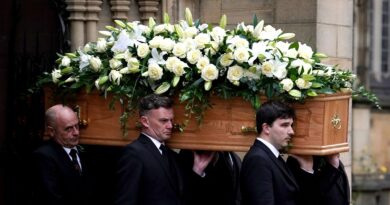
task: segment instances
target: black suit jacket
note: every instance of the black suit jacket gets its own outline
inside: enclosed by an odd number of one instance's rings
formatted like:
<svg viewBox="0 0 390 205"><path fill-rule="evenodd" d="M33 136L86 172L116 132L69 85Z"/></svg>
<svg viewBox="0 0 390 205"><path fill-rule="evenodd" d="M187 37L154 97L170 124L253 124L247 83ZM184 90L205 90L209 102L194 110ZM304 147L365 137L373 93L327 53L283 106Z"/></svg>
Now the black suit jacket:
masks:
<svg viewBox="0 0 390 205"><path fill-rule="evenodd" d="M185 194L186 202L187 205L239 205L241 201L241 196L239 186L239 174L241 166L241 159L233 152L223 152L221 151L216 153L216 160L210 163L205 170L205 176L201 177L192 171L193 161L193 155L192 151L185 150L181 150L180 155L185 172L187 183ZM229 153L232 159L228 156Z"/></svg>
<svg viewBox="0 0 390 205"><path fill-rule="evenodd" d="M177 161L177 154L168 148L168 153L173 172L164 163L161 155L158 149L149 138L142 134L141 134L138 139L125 147L122 157L119 161L118 178L118 189L115 204L120 205L177 205L182 204L183 184L181 173Z"/></svg>
<svg viewBox="0 0 390 205"><path fill-rule="evenodd" d="M52 140L49 140L48 142L36 150L33 154L33 160L35 168L34 171L34 196L33 203L43 205L81 205L90 204L90 197L92 193L92 187L90 179L88 175L88 168L83 159L83 153L79 151L79 156L82 166L83 173L81 176L79 173L74 167L69 156L61 146Z"/></svg>
<svg viewBox="0 0 390 205"><path fill-rule="evenodd" d="M241 172L241 182L242 204L245 205L294 205L299 204L299 188L297 183L293 176L286 166L283 165L275 156L268 147L259 140L255 140L255 142L246 155L243 160Z"/></svg>
<svg viewBox="0 0 390 205"><path fill-rule="evenodd" d="M322 157L315 156L314 159L314 174L309 174L301 169L298 162L293 158L289 157L287 163L290 168L294 174L297 181L301 188L302 194L302 205L349 205L350 193L349 185L347 177L342 163L340 160L340 165L338 169L335 168L330 164ZM312 186L313 182L316 186Z"/></svg>

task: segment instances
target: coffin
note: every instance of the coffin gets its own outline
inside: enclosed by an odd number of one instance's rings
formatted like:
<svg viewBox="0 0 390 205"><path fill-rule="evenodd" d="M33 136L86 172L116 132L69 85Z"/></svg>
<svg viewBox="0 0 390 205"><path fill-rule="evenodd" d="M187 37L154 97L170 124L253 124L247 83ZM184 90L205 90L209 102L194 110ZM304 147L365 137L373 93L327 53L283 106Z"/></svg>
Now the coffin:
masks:
<svg viewBox="0 0 390 205"><path fill-rule="evenodd" d="M224 100L217 97L211 97L212 109L207 110L202 124L198 125L193 119L183 132L176 131L167 143L171 148L186 149L213 150L247 151L253 143L257 135L255 131L255 111L249 103L239 98ZM293 138L290 153L306 155L325 155L349 151L347 139L350 102L350 94L336 94L317 97L307 100L303 104L297 103L292 105L296 110L297 118L294 124L295 134ZM78 109L81 126L80 135L80 144L87 144L124 146L138 137L139 133L136 123L138 118L137 114L129 119L128 137L122 135L119 118L122 112L120 104L116 104L114 111L108 108L109 100L95 93L80 93L74 98L64 100L70 105ZM174 107L176 122L181 123L184 119L184 105L176 103ZM45 108L61 101L54 98L48 88L45 92Z"/></svg>

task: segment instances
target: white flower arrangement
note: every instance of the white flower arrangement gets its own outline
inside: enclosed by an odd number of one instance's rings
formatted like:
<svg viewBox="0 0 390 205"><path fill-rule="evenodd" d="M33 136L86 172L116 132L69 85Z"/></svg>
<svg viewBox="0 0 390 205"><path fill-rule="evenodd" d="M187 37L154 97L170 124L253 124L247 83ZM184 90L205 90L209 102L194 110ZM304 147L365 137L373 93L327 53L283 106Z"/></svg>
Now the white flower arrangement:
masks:
<svg viewBox="0 0 390 205"><path fill-rule="evenodd" d="M323 54L314 52L310 46L300 42L291 42L287 41L296 35L292 33L285 33L280 29L276 29L269 25L264 26L264 22L255 20L253 25L238 24L236 28L231 30L226 29L226 16L222 16L219 26L214 26L193 21L191 13L187 8L185 19L173 25L169 23L169 17L165 14L163 24L156 24L154 20L150 18L148 26L142 25L137 22L128 22L116 21L117 27L107 26L107 31L99 32L105 37L89 43L74 52L61 55L57 62L58 66L51 73L47 73L41 81L53 83L63 90L70 91L86 87L87 91L94 89L103 92L105 97L109 92L126 107L124 117L135 109L139 98L151 93L170 95L178 95L181 102L185 103L189 115L193 114L200 119L206 108L210 107L209 96L216 95L226 99L239 96L251 102L255 108L260 106L260 95L265 95L269 98L277 98L287 100L302 100L322 94L330 94L340 92L351 92L355 75L348 71L339 70L335 67L322 64L320 59L327 57Z"/></svg>

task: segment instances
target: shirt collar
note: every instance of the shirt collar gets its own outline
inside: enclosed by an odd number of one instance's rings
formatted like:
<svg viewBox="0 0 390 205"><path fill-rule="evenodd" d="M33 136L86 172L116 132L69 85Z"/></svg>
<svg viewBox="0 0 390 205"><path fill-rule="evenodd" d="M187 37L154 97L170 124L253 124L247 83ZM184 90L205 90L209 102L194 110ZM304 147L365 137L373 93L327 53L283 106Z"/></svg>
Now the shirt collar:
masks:
<svg viewBox="0 0 390 205"><path fill-rule="evenodd" d="M157 148L159 150L160 149L160 145L165 143L162 143L150 136L143 132L142 133L142 134L149 138Z"/></svg>
<svg viewBox="0 0 390 205"><path fill-rule="evenodd" d="M277 158L278 158L280 154L279 152L272 144L265 140L259 137L256 139L258 140L265 144L271 151L275 156Z"/></svg>

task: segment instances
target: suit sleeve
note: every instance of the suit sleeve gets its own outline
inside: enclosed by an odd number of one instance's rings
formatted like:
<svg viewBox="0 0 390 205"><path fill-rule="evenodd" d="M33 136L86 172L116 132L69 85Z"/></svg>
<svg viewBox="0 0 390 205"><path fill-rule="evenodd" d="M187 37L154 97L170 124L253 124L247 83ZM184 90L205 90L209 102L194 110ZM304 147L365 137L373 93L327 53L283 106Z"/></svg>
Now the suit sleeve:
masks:
<svg viewBox="0 0 390 205"><path fill-rule="evenodd" d="M117 194L115 204L118 205L135 205L139 204L138 198L139 194L140 186L142 185L141 178L143 168L143 164L141 160L137 155L133 149L127 148L119 161L118 167L117 178Z"/></svg>
<svg viewBox="0 0 390 205"><path fill-rule="evenodd" d="M60 205L65 204L63 200L64 195L62 188L61 190L60 181L58 178L59 174L57 173L59 172L58 168L55 164L55 160L51 157L39 152L34 152L34 159L37 181L38 186L36 191L40 201L45 204L56 205Z"/></svg>
<svg viewBox="0 0 390 205"><path fill-rule="evenodd" d="M244 161L242 165L241 178L241 186L242 200L242 204L249 205L256 205L260 204L275 205L273 181L273 176L271 168L269 165L269 160L260 157L254 156L248 156Z"/></svg>

